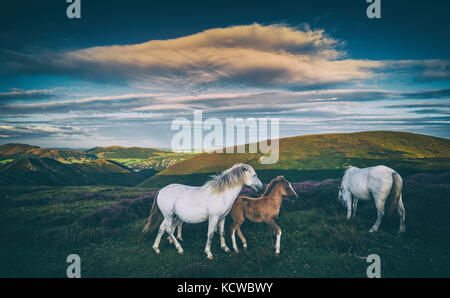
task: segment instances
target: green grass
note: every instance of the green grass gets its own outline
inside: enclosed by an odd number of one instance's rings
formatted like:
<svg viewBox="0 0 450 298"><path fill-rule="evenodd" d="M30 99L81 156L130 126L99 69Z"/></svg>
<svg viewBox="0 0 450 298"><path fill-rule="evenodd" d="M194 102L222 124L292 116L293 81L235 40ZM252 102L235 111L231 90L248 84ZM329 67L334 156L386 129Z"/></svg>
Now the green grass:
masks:
<svg viewBox="0 0 450 298"><path fill-rule="evenodd" d="M249 248L238 255L221 251L217 234L213 240L212 251L215 257L213 261L207 260L203 252L206 239L207 224L185 225L183 231L185 255L180 256L164 237L161 244L161 255L156 255L151 248L155 234L143 238L140 231L145 223L145 216L127 223L111 226L103 225L85 226L79 220L83 215L103 207L113 205L123 199L133 199L149 190L140 188L99 186L95 187L1 187L0 192L0 277L65 277L67 255L75 253L81 256L82 277L365 277L367 264L364 258L373 253L379 254L382 260L382 277L450 277L450 261L448 219L449 204L448 195L440 191L423 189L414 196L415 190L406 190L405 201L407 213L407 234L398 235L396 231L398 224L397 218L387 218L381 228L381 232L373 234L367 232L376 217L373 203L360 202L357 218L350 222L345 220L345 211L336 201L334 193L320 197L303 198L295 209L289 201L284 203L278 222L283 231L280 257L275 257L272 251L267 226L246 221L241 229L247 238ZM231 242L228 235L226 241L231 248ZM442 223L437 225L436 218ZM231 222L228 216L227 225ZM422 201L423 194L427 194Z"/></svg>
<svg viewBox="0 0 450 298"><path fill-rule="evenodd" d="M3 159L5 160L0 160L0 165L6 164L11 162L15 160L13 159Z"/></svg>
<svg viewBox="0 0 450 298"><path fill-rule="evenodd" d="M145 158L111 158L110 160L117 162L133 169L154 169L160 171L176 163L196 155L196 153L183 153L165 152L161 152L157 151L157 152L152 153L152 156ZM102 155L98 154L96 155L99 157Z"/></svg>

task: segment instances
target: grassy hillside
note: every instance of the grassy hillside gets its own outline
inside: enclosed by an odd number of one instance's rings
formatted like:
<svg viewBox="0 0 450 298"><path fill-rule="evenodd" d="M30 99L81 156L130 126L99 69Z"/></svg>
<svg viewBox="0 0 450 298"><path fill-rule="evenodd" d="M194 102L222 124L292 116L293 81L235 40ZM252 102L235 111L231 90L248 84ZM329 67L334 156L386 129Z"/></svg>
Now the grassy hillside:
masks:
<svg viewBox="0 0 450 298"><path fill-rule="evenodd" d="M98 158L113 159L129 158L146 159L164 151L157 149L149 148L131 147L111 146L106 147L96 147L85 151L86 153L96 155Z"/></svg>
<svg viewBox="0 0 450 298"><path fill-rule="evenodd" d="M282 173L294 181L300 181L316 177L316 171L327 171L332 178L342 174L342 169L350 165L364 167L382 164L389 166L399 171L407 171L441 170L450 168L450 140L417 134L398 132L377 131L341 134L331 134L300 136L280 139L279 144L280 153L278 162L270 165L260 165L261 154L229 154L205 153L188 159L171 166L139 185L143 187L157 188L172 182L202 184L209 174L226 169L238 162L243 162L252 165L263 178L269 179L274 176Z"/></svg>
<svg viewBox="0 0 450 298"><path fill-rule="evenodd" d="M96 147L86 151L86 153L95 155L98 158L102 158L112 160L137 170L150 169L154 169L160 171L176 163L192 156L194 154L184 153L177 153L151 148L130 147L110 146L108 147Z"/></svg>
<svg viewBox="0 0 450 298"><path fill-rule="evenodd" d="M7 186L0 188L0 277L65 277L67 255L74 253L80 255L82 277L282 277L366 277L367 255L375 253L380 256L382 277L450 277L450 228L449 173L437 174L417 174L404 177L404 190L403 195L406 211L406 234L396 234L398 226L398 216L386 217L378 233L367 232L377 216L373 202L360 202L356 218L350 222L345 219L345 211L336 199L338 180L308 181L292 184L300 199L296 203L284 202L277 222L283 231L280 257L275 257L272 251L267 226L246 221L241 228L248 241L248 251L241 250L240 255L221 251L218 235L214 236L212 243L213 261L207 260L203 252L207 231L207 224L184 225L182 245L186 253L180 257L164 236L161 243L161 255L156 255L151 248L155 233L143 238L140 232L146 221L155 193L142 188L116 187L55 187ZM231 221L229 216L226 220L227 232ZM227 245L232 247L228 233L226 237Z"/></svg>
<svg viewBox="0 0 450 298"><path fill-rule="evenodd" d="M150 176L148 175L141 175L123 166L112 161L102 160L97 160L91 161L81 164L65 164L50 158L22 158L0 167L0 185L96 185L121 185L134 186Z"/></svg>
<svg viewBox="0 0 450 298"><path fill-rule="evenodd" d="M193 156L195 154L185 153L177 153L151 148L129 147L112 146L106 147L97 147L84 151L52 149L22 144L14 144L13 143L0 146L0 165L9 163L15 160L26 158L50 158L63 163L85 163L99 159L103 160L106 159L136 170L153 170L160 171L180 161Z"/></svg>
<svg viewBox="0 0 450 298"><path fill-rule="evenodd" d="M85 162L97 159L96 155L89 154L85 152L78 151L60 150L45 148L41 148L36 146L32 146L24 144L15 144L11 143L0 146L0 160L11 160L30 157L33 158L50 158L64 163L68 163L79 162L77 163Z"/></svg>

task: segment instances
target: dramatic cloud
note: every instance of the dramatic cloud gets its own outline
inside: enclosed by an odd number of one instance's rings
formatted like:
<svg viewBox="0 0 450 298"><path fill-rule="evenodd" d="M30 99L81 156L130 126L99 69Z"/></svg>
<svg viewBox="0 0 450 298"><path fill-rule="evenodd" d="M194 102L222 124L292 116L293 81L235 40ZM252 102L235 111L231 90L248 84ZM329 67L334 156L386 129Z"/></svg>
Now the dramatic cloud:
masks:
<svg viewBox="0 0 450 298"><path fill-rule="evenodd" d="M205 84L215 84L222 85L237 84L242 86L285 87L300 87L329 85L354 80L366 79L372 76L371 70L382 66L381 62L365 60L339 59L345 53L338 50L339 42L325 35L322 30L298 29L280 25L263 26L258 24L212 29L188 36L167 40L154 40L139 44L119 46L104 46L59 53L43 53L31 55L9 51L3 53L5 66L16 72L50 72L81 76L101 80L125 80L130 83L141 84L145 83L154 86L170 86L176 88L198 87Z"/></svg>

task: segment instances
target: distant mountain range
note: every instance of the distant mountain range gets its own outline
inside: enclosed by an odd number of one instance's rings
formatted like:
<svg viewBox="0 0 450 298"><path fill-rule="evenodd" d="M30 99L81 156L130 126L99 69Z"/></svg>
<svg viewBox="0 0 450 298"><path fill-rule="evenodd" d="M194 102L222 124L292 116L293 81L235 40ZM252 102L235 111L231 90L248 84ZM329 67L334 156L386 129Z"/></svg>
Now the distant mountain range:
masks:
<svg viewBox="0 0 450 298"><path fill-rule="evenodd" d="M398 132L377 131L355 133L314 135L283 138L279 140L279 159L277 163L263 166L260 162L262 154L224 154L210 153L194 154L184 153L180 154L153 148L125 147L116 146L104 147L97 147L84 151L59 150L20 144L7 144L0 147L0 185L121 185L157 188L173 182L192 184L202 184L212 174L230 167L237 162L243 162L253 166L263 180L269 180L275 175L283 174L294 181L302 181L311 177L316 171L325 171L327 176L339 176L345 167L351 165L363 167L383 164L400 171L409 170L432 171L450 169L450 140L417 134Z"/></svg>
<svg viewBox="0 0 450 298"><path fill-rule="evenodd" d="M131 147L111 146L106 147L97 147L84 151L88 154L96 155L98 158L117 159L128 159L135 158L144 159L152 157L160 153L167 153L167 151L151 148Z"/></svg>
<svg viewBox="0 0 450 298"><path fill-rule="evenodd" d="M429 171L450 169L450 140L446 139L411 133L384 131L313 135L284 138L279 140L279 160L276 164L263 165L259 162L263 154L231 154L203 153L175 164L153 176L139 185L143 187L158 188L173 182L193 184L202 184L212 174L230 167L238 161L252 165L264 179L270 179L275 175L283 174L295 181L301 181L313 177L311 173L317 171L328 171L328 175L336 177L342 175L342 169L350 165L365 167L383 164L398 170L414 170Z"/></svg>
<svg viewBox="0 0 450 298"><path fill-rule="evenodd" d="M111 160L135 170L144 170L151 169L159 171L177 162L192 156L194 154L184 153L176 153L169 151L151 148L129 147L112 146L106 147L97 147L83 151L42 148L36 146L32 146L24 144L14 144L12 143L0 146L0 164L4 164L22 158L50 158L63 163L83 163L95 160L104 159Z"/></svg>
<svg viewBox="0 0 450 298"><path fill-rule="evenodd" d="M32 146L24 144L17 144L11 143L4 145L0 146L0 160L7 159L17 159L29 157L34 158L50 158L62 162L66 162L70 163L75 162L84 162L94 160L98 158L95 155L80 151L62 150L53 149L45 148L41 148L36 146Z"/></svg>
<svg viewBox="0 0 450 298"><path fill-rule="evenodd" d="M160 171L180 161L188 158L194 155L189 153L176 153L166 150L152 148L130 147L111 146L107 147L97 147L84 151L90 155L95 155L97 158L113 160L136 170L154 169Z"/></svg>
<svg viewBox="0 0 450 298"><path fill-rule="evenodd" d="M141 182L157 172L156 171L150 172L146 171L137 173L130 169L112 161L104 160L97 160L80 163L65 164L50 158L44 157L42 158L23 158L19 159L0 167L0 185L43 185L62 186L71 185L75 186L86 185L110 185L133 186Z"/></svg>
<svg viewBox="0 0 450 298"><path fill-rule="evenodd" d="M172 155L172 152L166 152L157 149L132 147L128 148L115 146L107 147L98 147L84 151L63 150L44 148L22 144L7 144L0 146L0 185L108 185L120 185L133 186L158 172L154 167L142 167L137 170L125 164L136 162L152 162L152 156L158 161L171 159L164 155Z"/></svg>

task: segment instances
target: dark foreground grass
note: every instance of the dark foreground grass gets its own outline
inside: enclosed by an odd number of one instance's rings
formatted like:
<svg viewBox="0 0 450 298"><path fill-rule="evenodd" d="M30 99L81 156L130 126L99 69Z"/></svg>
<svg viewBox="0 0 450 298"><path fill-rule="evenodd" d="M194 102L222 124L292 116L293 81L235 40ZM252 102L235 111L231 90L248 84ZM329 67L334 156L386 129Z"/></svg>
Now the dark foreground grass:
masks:
<svg viewBox="0 0 450 298"><path fill-rule="evenodd" d="M154 196L148 189L119 187L3 187L0 192L0 277L65 277L67 255L74 253L81 255L82 277L365 277L367 265L365 258L370 254L375 253L381 256L383 277L450 277L450 182L448 173L418 174L405 177L404 196L407 218L407 234L397 234L398 219L396 215L386 219L381 228L381 232L373 234L368 232L375 219L375 208L372 203L360 202L356 220L349 221L345 220L345 211L336 200L338 180L330 179L319 182L307 181L293 184L301 199L294 203L284 201L278 222L282 230L281 253L279 257L274 256L267 225L247 222L241 227L249 245L249 249L238 254L224 252L220 249L218 235L214 238L212 248L215 259L211 261L207 260L203 252L206 239L207 224L184 225L182 245L186 253L180 256L164 237L161 243L161 255L156 255L151 248L155 235L142 236L140 232L144 224ZM227 243L231 248L231 241L227 234Z"/></svg>

